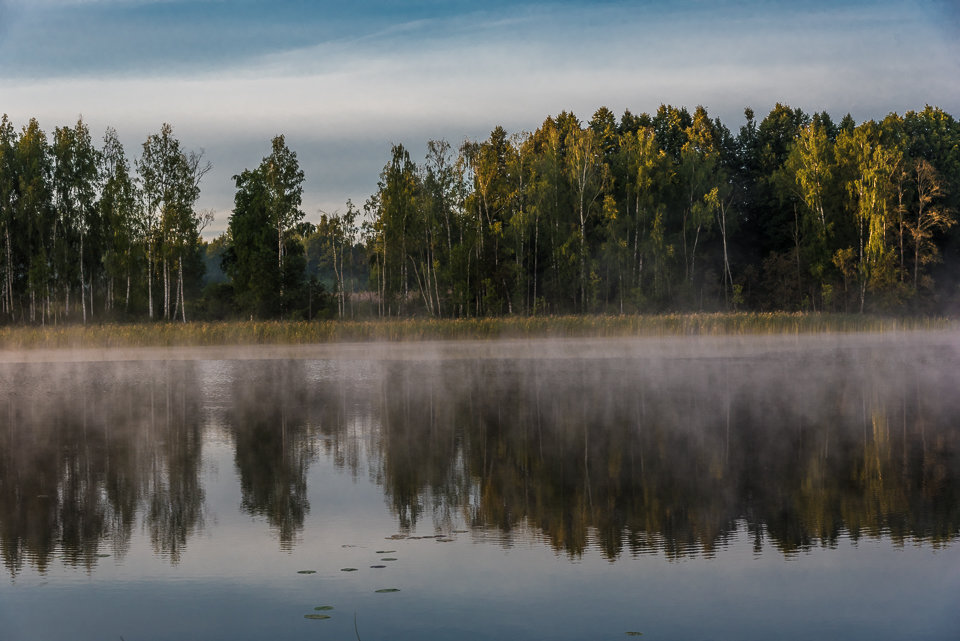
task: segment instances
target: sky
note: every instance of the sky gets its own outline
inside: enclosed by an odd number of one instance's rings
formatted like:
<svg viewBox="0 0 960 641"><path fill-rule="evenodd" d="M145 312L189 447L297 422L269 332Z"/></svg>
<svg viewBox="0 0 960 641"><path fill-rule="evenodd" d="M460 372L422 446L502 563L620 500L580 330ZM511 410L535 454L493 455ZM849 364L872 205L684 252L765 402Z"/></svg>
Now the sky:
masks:
<svg viewBox="0 0 960 641"><path fill-rule="evenodd" d="M130 159L138 157L143 141L167 121L186 150L203 151L214 168L204 179L198 207L215 212L207 237L225 230L235 193L232 176L255 166L270 152L270 139L282 133L305 173L303 209L308 220L343 209L348 198L360 206L374 191L392 144L403 143L419 163L430 139L447 139L455 148L465 139L483 139L499 124L511 132L535 130L547 116L568 110L586 122L601 105L614 111L653 112L661 104L705 108L735 132L743 123L743 108L750 105L761 119L778 101L810 112L826 110L837 120L848 112L859 121L934 105L960 118L960 0L816 0L800 3L782 0L582 1L355 0L351 2L292 0L0 0L0 109L20 128L34 116L47 133L82 117L99 139L108 125L116 129Z"/></svg>

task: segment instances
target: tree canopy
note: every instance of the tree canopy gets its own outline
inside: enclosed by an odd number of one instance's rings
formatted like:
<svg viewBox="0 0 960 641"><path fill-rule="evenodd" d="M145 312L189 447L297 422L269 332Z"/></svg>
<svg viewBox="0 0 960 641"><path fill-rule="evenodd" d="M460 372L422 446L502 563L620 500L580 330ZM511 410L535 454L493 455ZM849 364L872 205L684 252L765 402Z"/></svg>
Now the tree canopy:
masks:
<svg viewBox="0 0 960 641"><path fill-rule="evenodd" d="M91 319L354 316L358 315L468 317L510 314L613 313L732 309L939 313L955 311L960 290L960 233L955 223L960 202L960 123L935 106L860 123L778 104L762 120L748 107L736 133L700 105L693 110L663 104L651 115L598 109L587 122L567 111L547 118L535 131L511 133L498 125L485 140L429 140L421 162L402 144L393 145L374 192L360 208L352 204L307 223L302 206L305 175L283 135L275 136L259 166L236 174L234 207L223 236L206 242L200 235L212 214L195 209L202 179L210 167L201 152L184 151L168 123L149 136L132 162L111 128L97 146L84 120L46 134L34 118L18 130L6 115L0 121L0 319L8 323L87 322Z"/></svg>

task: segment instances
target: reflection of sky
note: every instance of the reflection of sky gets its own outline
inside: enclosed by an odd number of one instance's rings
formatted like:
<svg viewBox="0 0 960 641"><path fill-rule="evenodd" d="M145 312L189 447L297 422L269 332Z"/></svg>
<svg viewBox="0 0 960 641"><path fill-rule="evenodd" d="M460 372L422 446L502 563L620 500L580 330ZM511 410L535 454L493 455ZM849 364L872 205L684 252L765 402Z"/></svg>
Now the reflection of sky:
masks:
<svg viewBox="0 0 960 641"><path fill-rule="evenodd" d="M762 115L780 100L810 111L826 109L838 118L848 111L860 120L935 104L955 114L960 106L956 11L951 2L936 0L814 3L766 2L755 0L590 3L574 0L530 2L466 2L365 0L357 3L231 0L0 0L0 106L19 126L35 115L47 132L83 114L99 137L107 124L116 127L132 156L145 136L169 121L188 149L205 148L215 170L206 179L200 205L219 211L216 229L223 229L232 200L231 176L257 163L268 151L270 136L284 132L307 173L304 209L313 220L318 208L339 209L348 197L361 204L372 191L392 142L405 142L419 159L428 138L484 137L498 123L512 130L534 130L546 116L568 108L585 120L604 103L615 111L653 111L660 102L705 107L736 131L746 104Z"/></svg>
<svg viewBox="0 0 960 641"><path fill-rule="evenodd" d="M896 548L887 540L863 539L854 546L845 538L832 550L817 548L790 558L768 547L758 556L744 528L712 558L694 557L672 562L658 554L624 557L612 564L592 549L575 562L544 545L521 541L506 549L492 542L475 543L471 534L459 534L453 544L424 540L384 540L396 531L396 521L383 504L382 490L364 477L336 471L330 459L322 456L309 469L310 512L301 538L291 551L283 551L264 520L241 514L239 488L230 443L214 439L204 444L203 484L208 508L204 533L189 540L179 566L153 556L147 534L138 531L125 559L102 558L93 573L54 566L42 577L29 568L14 581L0 582L0 624L5 641L36 639L225 639L316 639L320 626L325 638L353 638L353 612L363 639L492 638L554 639L623 638L626 631L642 631L645 638L827 639L945 639L960 623L953 601L960 588L960 550L955 545L936 552L926 545ZM308 621L302 617L320 605L334 605L331 621ZM394 550L395 562L381 562L377 550ZM375 594L376 588L399 587L397 594ZM342 573L341 567L357 567L357 573ZM312 575L296 574L304 568L318 571ZM379 571L368 567L379 563L389 566Z"/></svg>

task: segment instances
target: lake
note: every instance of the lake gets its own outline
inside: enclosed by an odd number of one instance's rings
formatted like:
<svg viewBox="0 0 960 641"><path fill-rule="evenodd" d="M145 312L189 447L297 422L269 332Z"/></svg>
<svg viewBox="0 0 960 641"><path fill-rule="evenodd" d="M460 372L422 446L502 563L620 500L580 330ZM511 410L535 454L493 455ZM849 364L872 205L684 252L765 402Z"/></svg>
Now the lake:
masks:
<svg viewBox="0 0 960 641"><path fill-rule="evenodd" d="M956 639L960 634L960 334L941 332L740 338L593 339L363 344L241 349L76 351L6 353L0 359L0 639L19 640L286 639L675 639Z"/></svg>

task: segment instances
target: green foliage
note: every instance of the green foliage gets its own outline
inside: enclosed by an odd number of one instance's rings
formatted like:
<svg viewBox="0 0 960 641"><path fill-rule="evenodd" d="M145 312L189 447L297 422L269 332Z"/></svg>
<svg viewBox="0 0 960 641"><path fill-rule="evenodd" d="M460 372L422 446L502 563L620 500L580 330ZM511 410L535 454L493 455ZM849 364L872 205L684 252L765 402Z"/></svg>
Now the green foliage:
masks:
<svg viewBox="0 0 960 641"><path fill-rule="evenodd" d="M483 142L468 141L459 152L466 190L460 215L440 218L431 213L430 202L446 198L405 155L403 166L409 188L397 192L398 172L384 172L380 191L370 202L372 255L385 278L393 263L391 287L382 290L380 315L420 313L458 317L522 313L733 309L744 305L766 309L900 309L906 300L936 297L930 268L938 262L953 217L945 184L931 191L933 206L921 204L916 177L903 172L919 160L909 154L927 130L896 115L860 125L845 117L838 127L826 112L810 115L779 103L759 125L749 109L738 137L700 106L693 112L662 105L654 116L625 113L619 125L609 110L601 107L586 126L567 111L547 120L534 133L509 136L499 127ZM929 129L952 132L941 114L928 108ZM461 246L444 248L443 236L459 237ZM930 223L930 239L916 224L917 217ZM396 215L398 198L404 202L403 216ZM942 176L936 168L924 175Z"/></svg>
<svg viewBox="0 0 960 641"><path fill-rule="evenodd" d="M294 153L285 146L283 135L273 138L271 154L264 158L258 167L234 176L236 187L234 210L229 222L226 237L219 242L223 245L222 268L230 279L236 309L242 317L261 318L311 318L326 307L323 289L316 280L307 279L303 240L298 223L304 217L300 207L303 176ZM224 294L228 291L222 288L211 292L214 296Z"/></svg>
<svg viewBox="0 0 960 641"><path fill-rule="evenodd" d="M227 235L228 240L222 263L224 271L230 278L239 311L261 317L270 317L279 306L280 278L277 247L275 243L276 229L269 210L270 200L265 178L260 170L246 170L234 178L237 187L233 213L230 218Z"/></svg>
<svg viewBox="0 0 960 641"><path fill-rule="evenodd" d="M199 236L212 215L194 210L201 178L209 168L200 154L183 152L169 124L145 140L140 157L130 164L112 129L97 149L83 120L46 135L34 119L18 131L5 115L0 122L0 320L41 324L101 320L216 318L356 318L365 316L449 318L580 313L639 313L749 309L930 312L955 310L960 283L960 229L954 224L960 201L960 124L935 107L858 124L848 114L836 125L829 115L778 104L760 121L749 107L737 135L705 110L661 105L653 115L597 109L586 124L570 111L546 118L537 130L512 134L497 126L485 140L467 140L457 150L445 141L429 140L424 161L416 163L404 145L393 145L375 191L360 210L348 201L345 212L323 213L316 223L303 221L303 171L281 134L259 165L235 176L237 194L227 233L207 244Z"/></svg>

